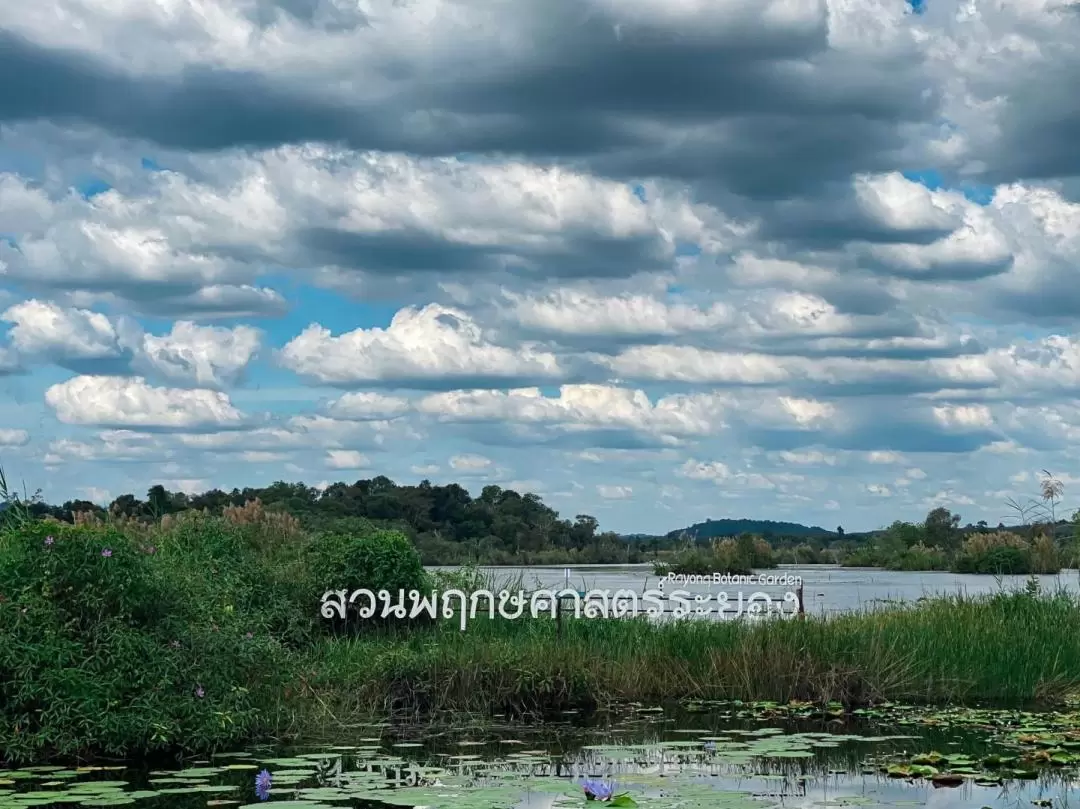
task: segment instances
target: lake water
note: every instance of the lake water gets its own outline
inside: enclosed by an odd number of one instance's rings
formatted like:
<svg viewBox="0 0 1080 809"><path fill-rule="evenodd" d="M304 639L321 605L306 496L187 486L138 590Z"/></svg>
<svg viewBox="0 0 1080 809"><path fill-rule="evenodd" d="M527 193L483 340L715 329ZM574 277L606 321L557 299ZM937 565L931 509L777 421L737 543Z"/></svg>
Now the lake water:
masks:
<svg viewBox="0 0 1080 809"><path fill-rule="evenodd" d="M936 711L894 707L843 717L826 710L759 703L719 703L657 708L645 706L611 719L576 720L575 716L538 726L461 719L453 726L393 727L385 723L327 730L328 741L316 746L240 751L189 762L184 768L153 770L116 763L99 768L28 767L21 770L0 769L0 806L7 808L132 806L136 809L200 809L229 806L253 809L384 809L388 807L423 807L427 809L581 809L605 805L585 799L583 781L595 779L630 798L611 805L652 809L889 809L915 805L944 809L1029 809L1033 806L1064 808L1077 801L1077 716L954 709ZM255 774L264 769L270 773L270 793L255 794ZM930 757L937 765L918 764Z"/></svg>
<svg viewBox="0 0 1080 809"><path fill-rule="evenodd" d="M760 575L789 575L801 578L804 589L805 611L811 615L859 611L877 608L896 602L914 602L923 597L964 594L968 595L987 594L1002 590L1024 589L1029 580L1028 576L996 576L939 572L899 572L870 568L846 568L832 565L800 566L784 566L775 569L758 571ZM571 567L481 567L501 588L520 579L526 589L565 587L568 576L569 587L580 590L603 589L629 589L639 593L647 589L656 589L661 580L653 573L651 565L598 565ZM759 589L776 598L792 588L787 586L720 585L699 583L679 584L665 581L663 590L682 589L694 595L725 592L733 602L741 590L746 598ZM1080 571L1071 570L1037 577L1043 592L1069 591L1080 595ZM431 570L454 570L434 566Z"/></svg>

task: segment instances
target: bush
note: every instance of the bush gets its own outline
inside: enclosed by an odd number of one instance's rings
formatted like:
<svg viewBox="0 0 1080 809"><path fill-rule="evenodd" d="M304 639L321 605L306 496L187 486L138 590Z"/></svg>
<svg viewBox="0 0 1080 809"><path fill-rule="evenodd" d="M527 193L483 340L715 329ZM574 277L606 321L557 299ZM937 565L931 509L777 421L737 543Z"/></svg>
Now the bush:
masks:
<svg viewBox="0 0 1080 809"><path fill-rule="evenodd" d="M953 567L956 572L1005 575L1023 574L1031 572L1031 562L1029 552L1024 549L1007 545L1000 545L975 553L966 553L959 555Z"/></svg>
<svg viewBox="0 0 1080 809"><path fill-rule="evenodd" d="M318 578L320 591L344 589L350 593L358 589L367 589L377 594L384 590L389 592L394 604L401 589L406 593L406 606L412 605L407 593L414 590L424 593L431 591L432 583L423 566L420 556L407 536L398 531L370 527L359 534L323 533L314 542L315 568ZM385 624L386 620L401 620L392 618L382 619L381 608L370 622L376 624Z"/></svg>
<svg viewBox="0 0 1080 809"><path fill-rule="evenodd" d="M0 534L0 729L0 748L8 758L23 760L54 756L207 749L246 741L274 716L258 707L273 704L290 668L288 651L266 628L270 622L255 609L257 568L245 570L242 550L219 522L207 521L156 539L157 547L110 527L34 523Z"/></svg>

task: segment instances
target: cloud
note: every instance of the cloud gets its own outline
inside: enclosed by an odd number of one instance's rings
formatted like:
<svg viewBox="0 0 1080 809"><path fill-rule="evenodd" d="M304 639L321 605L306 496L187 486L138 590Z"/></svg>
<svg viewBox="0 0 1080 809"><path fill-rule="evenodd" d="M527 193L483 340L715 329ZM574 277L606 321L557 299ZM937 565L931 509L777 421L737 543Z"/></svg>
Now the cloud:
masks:
<svg viewBox="0 0 1080 809"><path fill-rule="evenodd" d="M221 387L235 384L257 353L261 338L259 330L244 325L232 329L200 326L188 321L175 321L170 332L161 336L145 334L137 323L127 318L112 319L98 312L31 299L10 307L0 315L0 320L10 322L9 339L18 354L41 361L52 362L77 372L98 375L143 372L168 382L207 387Z"/></svg>
<svg viewBox="0 0 1080 809"><path fill-rule="evenodd" d="M491 459L477 455L458 455L451 458L449 462L451 468L465 474L472 474L488 470L492 465Z"/></svg>
<svg viewBox="0 0 1080 809"><path fill-rule="evenodd" d="M547 428L586 439L598 432L609 431L639 433L663 437L700 436L723 428L724 403L720 398L707 395L677 395L661 398L654 402L642 391L602 385L563 385L556 396L546 396L537 388L516 389L504 392L483 390L455 391L427 396L417 403L417 409L445 423L506 423Z"/></svg>
<svg viewBox="0 0 1080 809"><path fill-rule="evenodd" d="M363 469L369 467L370 463L368 458L360 452L352 450L328 450L326 457L326 467L339 470L354 470Z"/></svg>
<svg viewBox="0 0 1080 809"><path fill-rule="evenodd" d="M45 393L45 401L54 411L58 419L64 423L115 427L199 430L238 426L244 423L245 415L232 406L226 394L204 389L189 390L151 386L142 377L77 376L65 382L51 386Z"/></svg>
<svg viewBox="0 0 1080 809"><path fill-rule="evenodd" d="M353 149L443 155L492 152L580 158L600 173L617 176L660 176L722 185L744 194L776 198L857 172L884 168L904 156L905 130L934 123L940 94L905 7L874 2L809 4L796 10L781 3L726 2L716 7L686 4L586 2L525 0L517 4L383 6L369 24L353 13L345 27L322 28L298 15L271 16L274 36L265 35L266 17L253 19L237 6L216 2L201 15L187 8L170 15L80 5L69 10L78 25L56 26L27 11L7 21L0 75L36 77L40 81L3 86L0 121L72 120L181 150L210 150L312 141L342 143Z"/></svg>
<svg viewBox="0 0 1080 809"><path fill-rule="evenodd" d="M388 328L359 329L336 337L320 325L311 325L281 349L281 362L286 368L323 383L341 386L377 384L422 388L515 384L535 379L557 379L564 374L555 355L541 349L521 346L517 350L489 343L478 326L467 314L446 307L431 305L420 309L403 309L396 314Z"/></svg>
<svg viewBox="0 0 1080 809"><path fill-rule="evenodd" d="M168 381L210 387L226 386L236 383L259 350L261 338L259 330L246 326L238 326L232 329L217 327L201 327L187 321L178 321L169 334L159 337L148 335L144 336L140 354L134 367L155 372Z"/></svg>
<svg viewBox="0 0 1080 809"><path fill-rule="evenodd" d="M26 430L12 429L0 429L0 447L19 447L24 446L29 442L30 438L29 434Z"/></svg>

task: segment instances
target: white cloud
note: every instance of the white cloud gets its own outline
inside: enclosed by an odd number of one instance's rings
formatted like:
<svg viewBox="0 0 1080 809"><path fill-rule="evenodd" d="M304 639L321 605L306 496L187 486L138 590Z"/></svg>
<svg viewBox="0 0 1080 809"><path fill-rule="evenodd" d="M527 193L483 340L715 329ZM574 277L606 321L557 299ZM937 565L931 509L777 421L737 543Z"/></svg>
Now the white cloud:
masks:
<svg viewBox="0 0 1080 809"><path fill-rule="evenodd" d="M73 359L97 359L117 357L122 353L121 337L113 323L104 315L83 309L65 309L53 303L30 300L10 307L0 315L0 319L14 324L9 331L10 342L16 350L26 355L61 356Z"/></svg>
<svg viewBox="0 0 1080 809"><path fill-rule="evenodd" d="M210 429L243 424L245 416L230 404L228 396L222 393L203 389L187 390L152 386L140 377L80 376L52 386L45 392L45 401L54 411L58 419L64 423L124 427L179 429Z"/></svg>
<svg viewBox="0 0 1080 809"><path fill-rule="evenodd" d="M20 447L29 443L30 437L28 431L24 430L4 428L0 430L0 447Z"/></svg>
<svg viewBox="0 0 1080 809"><path fill-rule="evenodd" d="M493 463L491 459L480 455L458 455L452 457L449 462L451 467L459 472L472 473L489 469Z"/></svg>
<svg viewBox="0 0 1080 809"><path fill-rule="evenodd" d="M722 428L723 399L708 395L672 395L652 402L643 391L600 385L563 385L557 397L544 396L538 388L514 389L506 392L478 390L449 392L427 396L418 402L417 409L445 421L506 421L527 424L555 424L570 430L593 429L619 429L671 435L702 435Z"/></svg>
<svg viewBox="0 0 1080 809"><path fill-rule="evenodd" d="M523 346L516 350L489 343L475 322L463 312L436 305L418 309L403 309L396 314L388 328L359 329L334 338L326 328L313 324L281 350L282 364L294 371L327 384L344 385L385 382L413 386L452 381L469 383L484 380L513 380L527 378L558 378L563 373L555 356L542 350Z"/></svg>
<svg viewBox="0 0 1080 809"><path fill-rule="evenodd" d="M202 327L186 320L175 323L170 333L161 337L146 335L143 339L142 350L135 367L148 372L153 371L168 381L205 387L221 387L237 382L258 351L261 339L259 330L246 326L238 326L232 329L217 327Z"/></svg>
<svg viewBox="0 0 1080 809"><path fill-rule="evenodd" d="M335 418L360 421L374 420L376 421L390 419L403 415L410 409L410 403L407 399L366 392L346 393L330 404L327 412Z"/></svg>
<svg viewBox="0 0 1080 809"><path fill-rule="evenodd" d="M369 459L363 454L357 451L347 450L329 450L326 455L326 467L341 470L354 470L367 468L370 464Z"/></svg>

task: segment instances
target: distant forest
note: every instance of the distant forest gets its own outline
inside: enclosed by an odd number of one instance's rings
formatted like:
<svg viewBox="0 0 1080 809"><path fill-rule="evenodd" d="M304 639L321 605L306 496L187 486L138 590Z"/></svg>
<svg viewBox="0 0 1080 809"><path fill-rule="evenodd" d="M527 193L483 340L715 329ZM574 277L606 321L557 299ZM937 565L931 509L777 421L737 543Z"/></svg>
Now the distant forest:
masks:
<svg viewBox="0 0 1080 809"><path fill-rule="evenodd" d="M214 515L258 501L266 511L292 514L307 531L348 530L351 522L360 521L403 530L413 541L426 565L484 564L505 565L636 563L665 560L694 548L710 548L719 540L749 535L763 539L774 552L774 563L841 563L865 555L900 524L867 533L846 533L840 525L834 530L788 522L745 519L711 519L660 535L622 535L600 529L597 518L583 513L567 520L535 494L524 494L494 485L485 486L476 497L459 484L435 485L426 480L416 485L399 485L383 475L350 483L338 482L322 488L280 481L264 488L213 489L193 496L152 485L143 500L130 493L119 496L105 508L82 499L51 506L36 495L27 503L33 516L75 522L77 513L116 520L154 521L192 509ZM959 527L959 516L947 515L959 536L994 531L985 522ZM1071 530L1060 520L1060 531Z"/></svg>
<svg viewBox="0 0 1080 809"><path fill-rule="evenodd" d="M359 520L400 529L412 539L426 564L543 564L640 563L656 558L657 553L674 545L675 541L662 537L634 540L600 530L597 519L584 513L565 520L537 495L488 485L475 497L457 483L440 486L425 480L417 485L400 485L384 476L349 483L339 482L320 489L300 483L277 482L264 488L216 489L193 495L170 491L158 484L149 489L144 500L132 494L121 495L105 508L84 500L74 500L55 507L35 497L30 504L32 514L73 523L76 514L93 514L100 518L154 520L194 509L219 516L223 511L258 500L267 511L283 511L295 516L308 530L348 530L350 521Z"/></svg>

